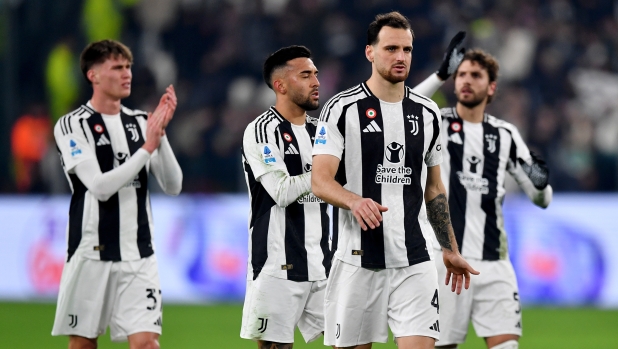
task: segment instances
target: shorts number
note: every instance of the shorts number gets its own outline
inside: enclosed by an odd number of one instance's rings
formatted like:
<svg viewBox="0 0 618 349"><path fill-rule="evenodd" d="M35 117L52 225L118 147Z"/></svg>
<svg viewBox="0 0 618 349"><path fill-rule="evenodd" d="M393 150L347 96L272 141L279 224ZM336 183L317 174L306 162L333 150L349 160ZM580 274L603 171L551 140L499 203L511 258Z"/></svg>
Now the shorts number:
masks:
<svg viewBox="0 0 618 349"><path fill-rule="evenodd" d="M439 314L439 305L438 294L438 290L436 289L433 297L431 301L431 305L437 309L437 313Z"/></svg>
<svg viewBox="0 0 618 349"><path fill-rule="evenodd" d="M518 307L516 311L514 312L517 314L519 314L521 311L521 306L519 298L518 292L514 292L514 300L517 301L518 305Z"/></svg>
<svg viewBox="0 0 618 349"><path fill-rule="evenodd" d="M156 309L158 301L155 295L157 292L157 290L153 288L150 288L146 289L147 294L147 298L148 298L152 299L153 303L153 305L151 306L147 306L147 309L152 311ZM161 294L161 290L158 291L159 297Z"/></svg>

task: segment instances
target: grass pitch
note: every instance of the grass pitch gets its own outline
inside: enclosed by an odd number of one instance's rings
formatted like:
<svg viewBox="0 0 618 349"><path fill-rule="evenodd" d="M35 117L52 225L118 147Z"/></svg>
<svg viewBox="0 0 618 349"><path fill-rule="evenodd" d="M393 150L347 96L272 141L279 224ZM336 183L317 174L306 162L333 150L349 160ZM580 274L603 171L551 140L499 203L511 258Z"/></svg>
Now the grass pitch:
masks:
<svg viewBox="0 0 618 349"><path fill-rule="evenodd" d="M572 309L534 308L525 308L523 314L524 335L519 343L522 348L562 349L567 348L618 348L618 311L612 311L583 308ZM254 349L258 347L252 342L240 339L239 335L242 306L237 304L204 306L192 305L168 305L164 305L164 318L163 335L160 341L162 348L187 349L197 348ZM68 339L64 337L54 337L50 335L54 317L55 305L43 303L0 303L0 348L67 348ZM471 329L467 342L459 348L466 349L485 348L483 340L476 337ZM126 343L111 343L107 334L99 338L99 349L128 348ZM325 348L321 340L305 345L297 331L295 348ZM396 348L393 342L386 344L376 344L372 347L380 349Z"/></svg>

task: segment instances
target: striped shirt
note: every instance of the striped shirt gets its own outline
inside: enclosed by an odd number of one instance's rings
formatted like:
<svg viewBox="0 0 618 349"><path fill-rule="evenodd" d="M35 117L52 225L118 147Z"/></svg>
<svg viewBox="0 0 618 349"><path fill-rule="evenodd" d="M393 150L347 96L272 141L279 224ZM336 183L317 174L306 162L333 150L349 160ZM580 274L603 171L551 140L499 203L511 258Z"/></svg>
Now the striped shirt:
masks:
<svg viewBox="0 0 618 349"><path fill-rule="evenodd" d="M119 116L104 116L93 110L90 105L82 105L80 108L60 118L53 129L62 164L72 191L67 231L68 237L68 261L77 253L85 258L107 261L116 261L137 260L154 254L153 227L148 188L148 180L149 162L141 169L134 179L126 184L106 201L99 201L82 182L75 173L75 167L81 162L91 159L98 161L101 172L110 171L127 161L144 143L147 116L145 112L131 110L122 106Z"/></svg>
<svg viewBox="0 0 618 349"><path fill-rule="evenodd" d="M249 257L247 278L255 280L261 272L279 278L297 281L313 281L326 279L330 268L329 235L329 221L326 203L316 197L310 192L285 207L280 207L268 193L261 181L261 177L268 173L274 172L286 176L297 176L310 173L312 164L312 139L316 129L317 119L307 116L305 126L294 125L282 117L275 108L271 107L247 126L243 139L243 163L251 204L249 219Z"/></svg>
<svg viewBox="0 0 618 349"><path fill-rule="evenodd" d="M389 208L383 215L383 222L379 227L363 232L350 210L335 208L333 214L333 247L336 257L345 262L358 266L377 269L403 267L430 260L432 256L431 238L434 234L427 218L424 196L428 167L439 165L442 160L440 140L440 115L437 105L428 98L416 94L406 87L403 101L396 103L388 103L380 100L372 94L366 84L362 83L333 97L323 107L315 139L313 155L327 154L335 156L341 160L335 178L344 188L365 198L369 198Z"/></svg>
<svg viewBox="0 0 618 349"><path fill-rule="evenodd" d="M458 116L455 108L443 108L441 112L443 119L443 130L442 137L448 151L444 153L445 160L441 168L442 180L447 190L452 223L461 254L467 258L487 260L498 260L508 258L507 241L502 210L505 193L505 178L508 171L518 183L529 181L516 159L530 159L530 152L515 126L485 113L482 123L473 123L465 121Z"/></svg>

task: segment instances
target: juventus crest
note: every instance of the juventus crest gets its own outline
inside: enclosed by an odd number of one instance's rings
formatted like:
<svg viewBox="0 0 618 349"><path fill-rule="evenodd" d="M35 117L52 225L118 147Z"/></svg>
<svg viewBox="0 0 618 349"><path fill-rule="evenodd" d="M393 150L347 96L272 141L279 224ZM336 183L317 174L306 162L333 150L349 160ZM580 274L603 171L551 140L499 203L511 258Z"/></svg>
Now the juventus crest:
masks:
<svg viewBox="0 0 618 349"><path fill-rule="evenodd" d="M127 124L126 126L127 130L131 133L131 140L135 142L137 142L139 139L139 134L137 130L137 126L134 124Z"/></svg>
<svg viewBox="0 0 618 349"><path fill-rule="evenodd" d="M417 135L419 130L418 121L418 117L413 115L407 115L407 117L408 121L412 124L412 128L411 132L413 135Z"/></svg>
<svg viewBox="0 0 618 349"><path fill-rule="evenodd" d="M485 139L488 143L488 145L487 149L490 153L494 153L496 150L496 146L497 136L492 134L487 134L485 135Z"/></svg>

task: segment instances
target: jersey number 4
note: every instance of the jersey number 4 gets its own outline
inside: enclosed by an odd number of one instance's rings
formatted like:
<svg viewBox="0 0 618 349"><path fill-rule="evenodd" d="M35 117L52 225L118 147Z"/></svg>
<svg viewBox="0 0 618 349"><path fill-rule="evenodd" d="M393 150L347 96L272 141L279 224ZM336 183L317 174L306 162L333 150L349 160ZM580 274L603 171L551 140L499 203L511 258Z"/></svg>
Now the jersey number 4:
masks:
<svg viewBox="0 0 618 349"><path fill-rule="evenodd" d="M438 294L438 290L436 289L433 297L431 301L431 305L437 309L437 313L439 314L439 305Z"/></svg>

